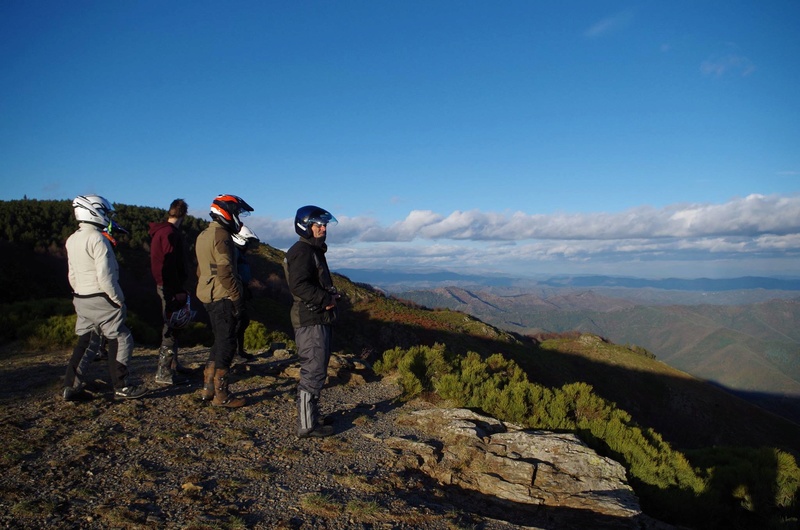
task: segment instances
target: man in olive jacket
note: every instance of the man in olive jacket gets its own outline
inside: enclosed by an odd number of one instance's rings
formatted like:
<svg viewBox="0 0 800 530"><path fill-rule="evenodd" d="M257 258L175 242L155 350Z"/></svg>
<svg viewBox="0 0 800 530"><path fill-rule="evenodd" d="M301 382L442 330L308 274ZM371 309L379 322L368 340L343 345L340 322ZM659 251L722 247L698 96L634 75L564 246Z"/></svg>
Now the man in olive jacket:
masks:
<svg viewBox="0 0 800 530"><path fill-rule="evenodd" d="M301 365L297 399L298 426L297 437L324 437L333 434L333 427L320 417L318 403L327 375L327 369L331 354L332 323L337 317L337 301L340 297L334 286L325 256L328 247L325 242L328 224L337 224L336 218L324 209L310 205L299 208L295 217L295 231L301 237L286 253L284 264L287 281L294 300L290 315Z"/></svg>
<svg viewBox="0 0 800 530"><path fill-rule="evenodd" d="M235 251L232 235L238 232L242 225L240 218L254 210L242 199L234 195L219 195L213 202L210 209L211 223L197 238L196 245L198 285L196 295L207 310L215 339L204 372L204 387L202 397L205 402L211 400L212 405L233 408L245 405L245 399L230 395L228 389L228 375L236 350L236 328L239 314L244 308L243 290L236 267Z"/></svg>

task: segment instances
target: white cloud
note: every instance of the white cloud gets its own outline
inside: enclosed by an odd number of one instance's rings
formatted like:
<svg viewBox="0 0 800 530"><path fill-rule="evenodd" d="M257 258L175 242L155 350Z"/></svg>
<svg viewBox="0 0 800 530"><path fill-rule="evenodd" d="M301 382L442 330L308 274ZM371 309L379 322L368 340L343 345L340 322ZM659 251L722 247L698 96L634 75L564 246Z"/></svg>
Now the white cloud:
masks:
<svg viewBox="0 0 800 530"><path fill-rule="evenodd" d="M742 55L734 54L727 54L723 55L716 55L709 58L701 63L700 68L702 74L720 77L728 73L735 73L743 77L750 75L756 70L754 63L748 58Z"/></svg>
<svg viewBox="0 0 800 530"><path fill-rule="evenodd" d="M594 24L584 32L584 36L588 38L597 38L627 27L633 21L633 12L626 10L600 20Z"/></svg>
<svg viewBox="0 0 800 530"><path fill-rule="evenodd" d="M738 261L768 260L774 270L777 263L783 263L787 273L796 274L800 263L800 196L764 195L754 194L719 204L677 204L658 209L645 206L619 212L537 214L458 211L445 215L430 211L411 211L406 218L386 227L372 217L340 217L339 224L329 230L330 259L340 268L385 268L436 267L450 269L469 267L496 271L553 267L558 271L563 267L617 264L690 263L706 260ZM275 220L250 217L248 223L264 241L278 248L288 248L296 239L290 220Z"/></svg>
<svg viewBox="0 0 800 530"><path fill-rule="evenodd" d="M665 208L639 207L618 213L528 214L521 212L510 214L476 211L455 211L446 216L429 211L411 211L403 221L395 223L387 229L376 225L376 220L344 219L340 224L344 232L336 228L337 240L355 239L365 241L461 240L482 241L512 240L519 241L535 239L598 240L707 237L721 235L735 235L754 236L767 233L786 234L800 231L800 196L775 196L751 195L722 204L695 204L673 205ZM351 223L357 223L361 230L351 230Z"/></svg>

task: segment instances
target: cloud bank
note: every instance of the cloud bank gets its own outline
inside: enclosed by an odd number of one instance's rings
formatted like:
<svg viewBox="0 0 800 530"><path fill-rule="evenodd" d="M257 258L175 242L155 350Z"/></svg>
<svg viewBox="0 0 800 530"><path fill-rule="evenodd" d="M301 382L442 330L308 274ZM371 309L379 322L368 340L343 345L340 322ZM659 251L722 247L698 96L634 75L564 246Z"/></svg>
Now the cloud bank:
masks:
<svg viewBox="0 0 800 530"><path fill-rule="evenodd" d="M620 266L646 268L650 270L683 268L689 274L713 263L734 274L800 274L800 196L751 195L721 204L677 204L658 209L644 206L617 213L565 213L543 214L456 211L446 215L430 211L413 210L403 220L384 226L374 218L337 215L340 223L329 230L331 261L344 268L440 267L508 271L559 269L563 266L594 272ZM290 220L275 221L255 217L247 220L264 241L278 248L286 249L296 240Z"/></svg>

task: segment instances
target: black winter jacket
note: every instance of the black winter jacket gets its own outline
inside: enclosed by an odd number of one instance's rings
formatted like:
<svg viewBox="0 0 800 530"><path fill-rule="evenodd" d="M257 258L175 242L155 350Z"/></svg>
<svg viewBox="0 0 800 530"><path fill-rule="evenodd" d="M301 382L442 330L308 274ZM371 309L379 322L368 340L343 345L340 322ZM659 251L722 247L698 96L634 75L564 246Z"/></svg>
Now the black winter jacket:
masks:
<svg viewBox="0 0 800 530"><path fill-rule="evenodd" d="M287 252L284 261L284 267L289 288L294 300L291 312L291 320L294 328L323 324L331 324L336 318L337 314L336 307L330 310L323 309L333 303L336 292L332 280L325 256L328 247L323 240L301 238Z"/></svg>

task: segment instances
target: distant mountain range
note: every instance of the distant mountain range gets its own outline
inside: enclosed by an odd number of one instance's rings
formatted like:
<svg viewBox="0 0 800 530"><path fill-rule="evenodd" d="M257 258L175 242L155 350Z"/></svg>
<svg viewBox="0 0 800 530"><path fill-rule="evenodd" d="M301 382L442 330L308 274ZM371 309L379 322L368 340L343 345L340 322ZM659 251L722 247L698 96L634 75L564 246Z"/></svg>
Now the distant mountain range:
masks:
<svg viewBox="0 0 800 530"><path fill-rule="evenodd" d="M456 286L394 291L393 296L431 308L446 308L465 312L502 329L529 336L575 331L600 335L617 344L628 344L642 347L653 353L662 362L746 397L751 401L800 423L800 411L794 398L788 406L785 397L798 398L800 394L800 299L796 281L765 278L741 278L726 280L643 280L596 276L545 280L532 287L490 287L465 288ZM652 285L686 286L684 291L657 288ZM716 286L718 291L700 291L700 286ZM764 286L779 286L782 290L771 290Z"/></svg>
<svg viewBox="0 0 800 530"><path fill-rule="evenodd" d="M562 275L525 278L490 274L464 274L448 271L409 272L405 271L368 269L338 269L335 271L357 282L367 283L391 293L403 292L408 290L452 286L469 288L480 287L498 287L515 288L530 292L538 289L548 293L548 288L559 289L593 289L608 293L625 293L624 298L633 298L658 303L675 303L672 299L697 301L688 303L735 303L740 298L748 302L754 299L787 298L800 296L800 278L773 278L758 276L744 276L737 278L696 278L692 279L676 278L649 279L620 276L585 275ZM626 291L631 289L652 291L649 296Z"/></svg>

